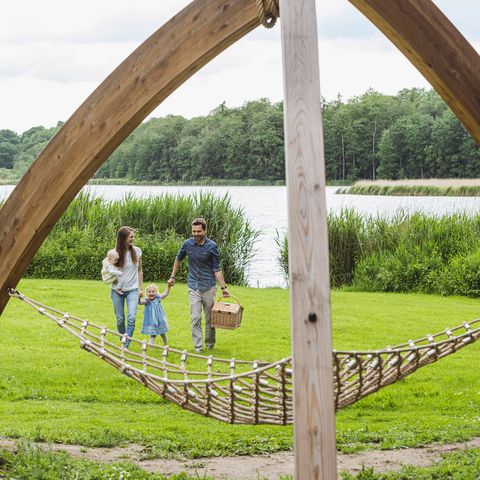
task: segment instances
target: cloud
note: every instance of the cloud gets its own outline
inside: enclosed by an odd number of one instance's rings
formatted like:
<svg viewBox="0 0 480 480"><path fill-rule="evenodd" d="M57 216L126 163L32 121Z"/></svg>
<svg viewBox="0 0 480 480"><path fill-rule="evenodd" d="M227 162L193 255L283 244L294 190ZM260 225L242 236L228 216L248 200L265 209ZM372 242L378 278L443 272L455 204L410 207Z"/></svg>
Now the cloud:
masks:
<svg viewBox="0 0 480 480"><path fill-rule="evenodd" d="M320 41L319 47L320 55L320 74L322 95L328 99L335 98L337 94L342 94L343 98L347 99L360 94L371 88L379 92L387 94L395 94L402 89L410 86L423 87L429 87L428 83L404 56L383 37L369 40L336 39Z"/></svg>
<svg viewBox="0 0 480 480"><path fill-rule="evenodd" d="M129 0L84 0L80 2L69 2L61 0L46 0L39 2L32 0L17 0L13 2L4 2L0 19L0 42L30 43L35 42L59 42L63 41L79 43L96 43L102 42L112 43L134 41L141 42L158 28L167 20L188 4L189 0L141 0L134 4Z"/></svg>
<svg viewBox="0 0 480 480"><path fill-rule="evenodd" d="M127 56L136 48L138 44L130 43L115 44L105 43L91 43L87 44L69 43L64 42L60 43L45 41L21 44L10 44L0 50L0 78L6 79L18 76L41 80L49 80L55 82L73 82L98 81L105 77Z"/></svg>
<svg viewBox="0 0 480 480"><path fill-rule="evenodd" d="M17 0L3 4L0 23L0 128L9 128L20 132L36 125L53 126L59 120L66 120L94 89L143 41L187 4L190 0L138 0L134 4L129 0L85 0L81 2ZM341 93L345 99L362 94L370 87L380 92L394 94L403 88L429 86L422 76L370 22L346 0L317 0L321 87L322 96L331 100ZM206 114L224 101L230 106L239 106L248 100L266 97L276 102L283 98L281 47L281 30L278 25L272 30L258 28L229 48L197 73L176 91L155 111L153 115L180 114L188 117ZM436 0L436 3L478 49L480 44L480 30L477 25L480 14L480 3L473 0Z"/></svg>
<svg viewBox="0 0 480 480"><path fill-rule="evenodd" d="M321 1L317 0L317 28L319 37L331 39L342 38L350 38L361 39L370 38L381 34L372 23L361 13L347 1L338 1L335 3L336 7L325 12Z"/></svg>
<svg viewBox="0 0 480 480"><path fill-rule="evenodd" d="M65 83L21 77L0 81L0 103L2 107L2 113L0 117L0 129L9 129L20 133L32 127L41 125L47 127L55 126L59 120L65 120L70 117L88 95L92 92L96 85L89 82Z"/></svg>

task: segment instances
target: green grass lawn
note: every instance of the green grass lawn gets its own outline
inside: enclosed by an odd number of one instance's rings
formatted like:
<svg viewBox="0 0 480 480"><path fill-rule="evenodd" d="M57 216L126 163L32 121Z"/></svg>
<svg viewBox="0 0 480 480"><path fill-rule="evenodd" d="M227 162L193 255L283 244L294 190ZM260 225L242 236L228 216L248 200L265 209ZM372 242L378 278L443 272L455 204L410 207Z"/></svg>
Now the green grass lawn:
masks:
<svg viewBox="0 0 480 480"><path fill-rule="evenodd" d="M75 458L65 452L52 452L19 440L14 453L4 449L0 449L0 479L23 480L128 480L199 480L199 476L192 477L184 473L168 476L148 472L129 462L101 463L85 459ZM202 480L214 480L213 477L202 476Z"/></svg>
<svg viewBox="0 0 480 480"><path fill-rule="evenodd" d="M443 458L431 466L426 468L407 466L396 472L396 471L385 473L376 473L373 468L364 468L356 475L345 473L341 474L342 480L478 480L480 472L480 451L477 449L471 449L463 451L444 454Z"/></svg>
<svg viewBox="0 0 480 480"><path fill-rule="evenodd" d="M110 446L136 442L145 445L145 456L185 456L192 457L237 454L250 454L289 449L293 446L293 427L229 425L188 412L167 402L79 347L77 339L18 300L11 300L0 320L0 436L92 446ZM382 390L337 414L337 443L340 450L347 452L368 448L397 448L463 440L480 435L480 379L478 373L480 345L472 345L454 355L421 370L405 380ZM332 291L332 306L334 347L338 349L375 349L417 338L478 317L480 313L480 302L474 299L417 295ZM218 330L216 356L227 358L273 360L290 355L289 299L287 290L275 289L263 290L235 287L232 292L239 297L245 308L242 326L235 331ZM98 281L25 280L18 286L22 292L38 300L99 324L114 328L115 324L107 287ZM169 338L171 346L191 350L187 291L185 285L176 285L164 303L170 326ZM139 333L141 324L141 306L136 326Z"/></svg>

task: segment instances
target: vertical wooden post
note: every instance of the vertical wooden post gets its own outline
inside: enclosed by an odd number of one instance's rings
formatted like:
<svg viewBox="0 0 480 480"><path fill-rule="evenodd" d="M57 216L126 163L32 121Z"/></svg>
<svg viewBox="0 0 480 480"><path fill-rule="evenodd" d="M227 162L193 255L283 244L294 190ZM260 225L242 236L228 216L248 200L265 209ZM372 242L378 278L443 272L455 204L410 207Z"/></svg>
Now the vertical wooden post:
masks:
<svg viewBox="0 0 480 480"><path fill-rule="evenodd" d="M286 146L286 169L289 228L289 262L290 276L294 379L295 460L296 479L301 480L311 479L332 480L337 479L336 468L335 420L333 386L327 218L326 213L324 151L320 95L315 0L280 0L280 7L284 72L284 115Z"/></svg>

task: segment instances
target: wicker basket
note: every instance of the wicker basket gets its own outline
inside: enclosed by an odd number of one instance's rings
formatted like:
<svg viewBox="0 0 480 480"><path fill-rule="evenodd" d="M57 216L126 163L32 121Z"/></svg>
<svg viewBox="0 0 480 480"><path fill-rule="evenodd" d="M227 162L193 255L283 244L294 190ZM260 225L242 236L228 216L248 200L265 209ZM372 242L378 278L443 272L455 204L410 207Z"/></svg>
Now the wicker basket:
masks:
<svg viewBox="0 0 480 480"><path fill-rule="evenodd" d="M242 316L243 308L236 297L231 296L229 297L220 297L214 305L212 309L211 324L213 328L234 329L240 326ZM233 298L237 303L231 303L221 302L226 298Z"/></svg>

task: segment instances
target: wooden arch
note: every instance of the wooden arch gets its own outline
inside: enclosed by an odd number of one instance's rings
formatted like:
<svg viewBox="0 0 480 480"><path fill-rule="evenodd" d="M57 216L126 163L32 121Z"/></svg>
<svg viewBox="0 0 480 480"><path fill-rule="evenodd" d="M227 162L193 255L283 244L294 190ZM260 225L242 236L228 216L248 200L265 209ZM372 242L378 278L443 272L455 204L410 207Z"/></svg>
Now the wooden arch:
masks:
<svg viewBox="0 0 480 480"><path fill-rule="evenodd" d="M259 25L255 0L194 0L150 37L107 77L70 118L43 150L18 184L0 211L0 314L8 301L7 287L15 287L37 251L56 222L76 195L119 144L171 93L198 70L226 48ZM398 0L392 3L381 0L349 0L361 11L397 46L427 79L449 105L475 138L480 142L480 60L475 50L430 0Z"/></svg>

